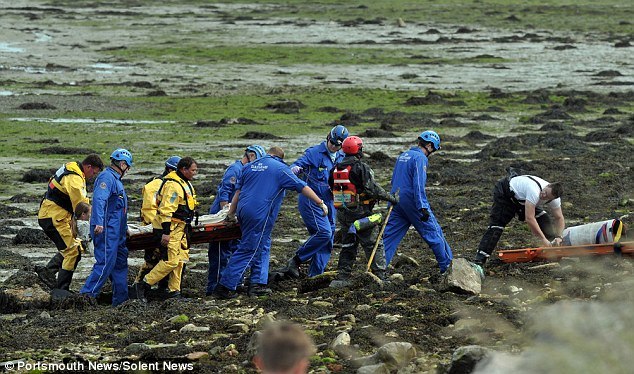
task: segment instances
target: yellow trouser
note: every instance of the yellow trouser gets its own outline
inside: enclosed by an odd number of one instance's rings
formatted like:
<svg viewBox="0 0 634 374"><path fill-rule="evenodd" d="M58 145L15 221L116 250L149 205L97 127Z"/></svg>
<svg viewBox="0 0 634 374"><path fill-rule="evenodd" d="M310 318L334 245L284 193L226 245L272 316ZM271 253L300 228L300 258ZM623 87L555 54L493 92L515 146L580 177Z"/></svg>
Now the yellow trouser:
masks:
<svg viewBox="0 0 634 374"><path fill-rule="evenodd" d="M169 275L168 287L170 291L180 291L180 286L183 267L184 263L189 260L187 240L185 229L185 223L172 221L171 226L170 240L167 247L167 260L161 260L145 277L145 282L150 285L154 285L166 276Z"/></svg>
<svg viewBox="0 0 634 374"><path fill-rule="evenodd" d="M82 251L81 242L73 232L73 228L72 215L64 209L49 201L45 200L42 205L38 214L38 222L48 237L53 241L57 248L64 258L62 265L62 269L69 271L74 271L80 258L80 252Z"/></svg>

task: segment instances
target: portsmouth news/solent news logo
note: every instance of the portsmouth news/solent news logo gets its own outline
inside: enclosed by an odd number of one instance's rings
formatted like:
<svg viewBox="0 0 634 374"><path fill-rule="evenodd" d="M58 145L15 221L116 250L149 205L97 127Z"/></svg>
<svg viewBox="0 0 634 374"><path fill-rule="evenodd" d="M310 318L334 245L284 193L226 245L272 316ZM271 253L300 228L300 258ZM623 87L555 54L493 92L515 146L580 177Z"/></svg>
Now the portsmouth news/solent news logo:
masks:
<svg viewBox="0 0 634 374"><path fill-rule="evenodd" d="M59 371L68 372L101 371L193 371L194 363L186 363L166 361L158 362L132 362L128 361L118 362L81 362L59 363L38 362L16 361L11 361L0 363L0 367L7 371L51 371L55 372Z"/></svg>

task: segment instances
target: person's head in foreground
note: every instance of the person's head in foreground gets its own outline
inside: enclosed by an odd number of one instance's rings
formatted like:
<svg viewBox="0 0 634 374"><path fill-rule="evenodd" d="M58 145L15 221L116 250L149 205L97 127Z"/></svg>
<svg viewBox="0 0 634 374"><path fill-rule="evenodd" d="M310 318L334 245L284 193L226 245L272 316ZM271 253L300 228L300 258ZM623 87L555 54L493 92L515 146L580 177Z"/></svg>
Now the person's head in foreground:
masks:
<svg viewBox="0 0 634 374"><path fill-rule="evenodd" d="M315 350L314 344L299 325L286 321L273 323L265 328L261 335L257 354L254 358L254 362L257 368L265 374L302 374L307 373L310 365L309 357L314 354Z"/></svg>

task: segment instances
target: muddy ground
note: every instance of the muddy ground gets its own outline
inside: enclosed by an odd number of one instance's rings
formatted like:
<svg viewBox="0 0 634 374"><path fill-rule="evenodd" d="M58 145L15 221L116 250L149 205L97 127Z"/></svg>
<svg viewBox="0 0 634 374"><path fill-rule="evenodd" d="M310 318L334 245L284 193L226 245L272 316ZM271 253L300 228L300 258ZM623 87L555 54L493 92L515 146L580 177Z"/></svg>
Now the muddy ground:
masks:
<svg viewBox="0 0 634 374"><path fill-rule="evenodd" d="M385 342L410 342L416 349L416 354L401 372L448 372L453 352L461 346L476 345L521 356L538 342L557 341L556 327L535 319L546 307L566 309L566 301L592 301L610 308L630 308L633 259L610 256L588 259L567 259L551 264L506 264L492 259L480 296L438 292L438 270L430 250L412 230L405 237L390 270L394 280L383 288L372 285L362 275L362 255L358 268L358 281L349 291L323 288L329 279L290 281L273 284L274 293L269 297L220 301L204 298L206 248L195 246L183 283L184 300L152 301L146 306L132 300L114 309L109 306L109 288L105 289L98 306L88 306L74 299L59 303L18 301L12 295L3 300L4 311L0 315L0 361L21 360L28 363L155 362L193 363L195 372L255 372L250 363L250 338L268 318L290 319L304 325L319 348L310 368L316 372L356 372L353 358L371 355ZM569 226L619 217L634 225L634 145L634 93L627 90L633 65L619 65L622 74L606 78L596 74L609 70L615 59L593 60L607 55L596 53L587 70L571 69L530 79L531 64L511 64L522 68L503 75L493 74L495 86L513 85L514 90L488 88L492 102L510 94L541 109L541 114L520 120L521 115L493 105L488 112L474 113L452 109L452 114L426 115L424 99L414 93L410 104L422 106L419 113L386 112L379 108L367 108L343 119L354 133L354 122L372 123L373 130L362 134L367 140L369 161L382 185L387 187L396 155L411 145L412 134L433 126L443 136L443 150L431 156L427 182L429 200L456 257L471 258L486 227L492 185L513 165L565 186L563 211ZM40 159L20 161L31 178L23 179L16 169L3 172L3 177L14 178L26 193L11 196L0 202L0 272L3 289L27 289L33 300L49 291L33 273L35 264L43 264L53 252L51 244L36 230L35 215L48 170L56 167ZM48 54L57 79L18 96L6 91L0 105L7 110L26 103L49 102L60 108L108 106L108 98L57 96L55 86L91 77L104 81L137 79L160 81L162 90L173 95L189 85L198 94L207 90L184 79L171 81L162 75L179 69L145 66L141 79L133 68L104 72L111 67L90 65L98 60L95 50L125 44L121 35L95 43L72 47L77 34L68 33L60 46L76 50L76 62L69 61L68 54ZM272 269L280 266L305 237L294 194L288 194L273 234ZM471 67L461 80L447 78L460 75L447 66L438 68L433 82L413 82L415 88L446 88L483 89L493 82L479 77ZM195 183L205 210L228 160L202 160L205 178ZM525 224L513 220L501 240L498 249L530 247L536 244ZM33 79L33 60L23 56L15 58L20 68L4 68L18 81ZM345 85L339 78L348 73L352 83L371 87L376 75L355 74L351 72L330 72L329 80ZM275 74L257 72L235 86L252 84L283 85ZM583 314L571 315L562 335L583 330L594 320ZM154 170L137 169L126 181L126 189L138 191ZM351 335L351 349L336 354L328 345L344 330ZM9 13L37 20L42 11L25 7L28 2L22 2ZM72 289L78 290L90 269L91 259L85 258ZM520 372L549 372L542 360L532 360ZM130 282L141 261L141 253L130 253ZM504 135L473 130L483 123L503 128ZM587 355L581 350L570 349L571 361L582 363ZM29 109L29 117L49 116L46 107ZM614 363L615 372L627 372L628 359ZM397 87L401 82L395 75L380 84ZM289 142L289 150L296 154L307 146ZM572 40L581 52L589 37ZM212 84L223 85L214 74L203 74ZM131 201L131 217L140 209L140 201ZM335 249L328 270L335 270L338 248ZM180 330L190 322L204 331ZM263 141L267 146L287 141L283 138ZM452 101L450 97L428 95L427 99ZM565 97L563 104L550 101L549 96ZM550 328L550 339L535 340ZM595 40L602 49L614 41ZM75 63L93 67L86 70L72 68ZM12 29L11 37L18 39L21 28ZM631 318L620 328L631 332ZM539 49L560 57L564 52ZM67 13L72 17L85 17L83 12ZM491 372L504 372L502 364ZM445 136L443 131L464 134Z"/></svg>
<svg viewBox="0 0 634 374"><path fill-rule="evenodd" d="M347 353L357 356L372 354L382 344L389 341L408 341L416 347L419 358L409 363L412 372L442 372L447 369L453 352L460 346L476 344L507 352L518 352L531 343L526 335L530 316L543 306L566 300L611 300L623 279L632 276L632 259L609 256L595 259L567 260L544 267L533 264L506 264L493 260L487 268L487 278L479 296L437 292L438 272L431 252L411 230L402 242L390 273L403 275L384 288L368 286L363 277L350 291L322 288L327 281L290 281L274 284L272 296L258 299L242 296L236 301L217 301L204 298L205 274L205 247L196 247L184 283L185 301L155 301L146 306L132 300L114 310L108 306L108 289L97 307L88 307L77 303L28 306L10 303L9 310L17 314L3 314L1 356L6 360L113 361L136 360L151 362L163 360L188 362L187 353L207 352L208 356L193 361L197 370L209 372L249 371L247 346L258 321L266 314L299 322L308 328L319 347L319 357L314 360L314 369L347 372L355 371L346 356L338 356L326 346L342 331L350 332L353 348ZM514 165L547 179L563 181L566 191L563 208L568 226L618 217L632 225L632 175L634 119L630 113L602 116L592 121L549 119L550 106L546 104L543 118L529 121L521 133L500 138L474 132L462 137L445 137L443 145L446 153L438 152L430 159L428 191L432 207L456 256L470 258L486 226L491 188L507 166ZM27 234L26 244L11 238L31 216L5 202L3 206L3 246L0 268L20 270L5 281L5 288L35 284L46 290L32 272L34 264L44 262L46 252L31 252L48 245L43 235ZM286 200L274 232L272 268L278 267L304 237L296 209L296 198L292 193ZM529 247L536 244L524 225L514 220L500 242L500 248ZM607 110L632 102L632 96L573 93L570 97L584 97ZM368 160L381 180L387 180L396 155L370 151ZM187 315L192 324L209 327L209 332L179 332L185 323L168 320L182 314ZM135 272L141 254L132 252L130 278ZM146 343L152 347L138 352L129 347L134 343ZM212 182L199 182L199 190L212 189L220 175ZM451 152L469 147L477 153L460 156ZM379 315L397 317L398 323L382 323ZM390 131L399 131L411 124L390 124ZM140 189L141 182L126 184L128 189ZM329 269L334 269L337 257L335 250ZM131 211L139 210L139 202L133 200ZM462 326L466 320L478 321L467 327Z"/></svg>

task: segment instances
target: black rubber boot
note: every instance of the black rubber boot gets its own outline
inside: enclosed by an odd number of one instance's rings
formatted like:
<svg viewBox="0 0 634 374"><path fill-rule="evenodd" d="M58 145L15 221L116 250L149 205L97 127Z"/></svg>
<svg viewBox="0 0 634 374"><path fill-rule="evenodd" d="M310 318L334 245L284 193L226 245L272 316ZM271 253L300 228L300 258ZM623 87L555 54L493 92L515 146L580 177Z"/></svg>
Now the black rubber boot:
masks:
<svg viewBox="0 0 634 374"><path fill-rule="evenodd" d="M37 266L35 270L37 274L39 279L51 289L53 289L57 287L57 281L55 273L46 267Z"/></svg>
<svg viewBox="0 0 634 374"><path fill-rule="evenodd" d="M138 282L137 282L133 285L135 289L137 299L144 303L147 303L147 299L145 294L147 290L151 288L147 283L142 280Z"/></svg>
<svg viewBox="0 0 634 374"><path fill-rule="evenodd" d="M159 281L157 285L158 285L158 289L159 293L167 293L169 292L168 285L169 275Z"/></svg>
<svg viewBox="0 0 634 374"><path fill-rule="evenodd" d="M35 270L40 280L50 288L53 289L57 287L57 282L56 275L61 268L63 260L61 253L57 252L49 261L45 266L36 266Z"/></svg>
<svg viewBox="0 0 634 374"><path fill-rule="evenodd" d="M60 269L57 276L57 284L56 288L64 290L69 291L70 286L73 276L74 272L63 269Z"/></svg>
<svg viewBox="0 0 634 374"><path fill-rule="evenodd" d="M248 288L247 295L251 297L254 296L256 297L261 296L266 296L271 294L272 290L265 285L263 284L250 284Z"/></svg>
<svg viewBox="0 0 634 374"><path fill-rule="evenodd" d="M479 245L478 250L474 259L473 263L483 266L486 262L489 257L494 250L502 234L503 229L496 227L489 227L483 236Z"/></svg>
<svg viewBox="0 0 634 374"><path fill-rule="evenodd" d="M165 294L165 299L181 299L182 297L181 292L179 291L167 291Z"/></svg>
<svg viewBox="0 0 634 374"><path fill-rule="evenodd" d="M300 268L301 261L297 255L295 255L288 261L287 266L281 271L284 273L288 276L292 278L299 278L300 276L300 271L299 266Z"/></svg>
<svg viewBox="0 0 634 374"><path fill-rule="evenodd" d="M214 297L218 299L232 299L238 297L238 295L236 291L230 289L219 283L216 287L213 293Z"/></svg>
<svg viewBox="0 0 634 374"><path fill-rule="evenodd" d="M60 252L57 252L49 261L45 267L46 269L50 270L54 274L56 274L61 268L63 261L64 257L63 256Z"/></svg>

